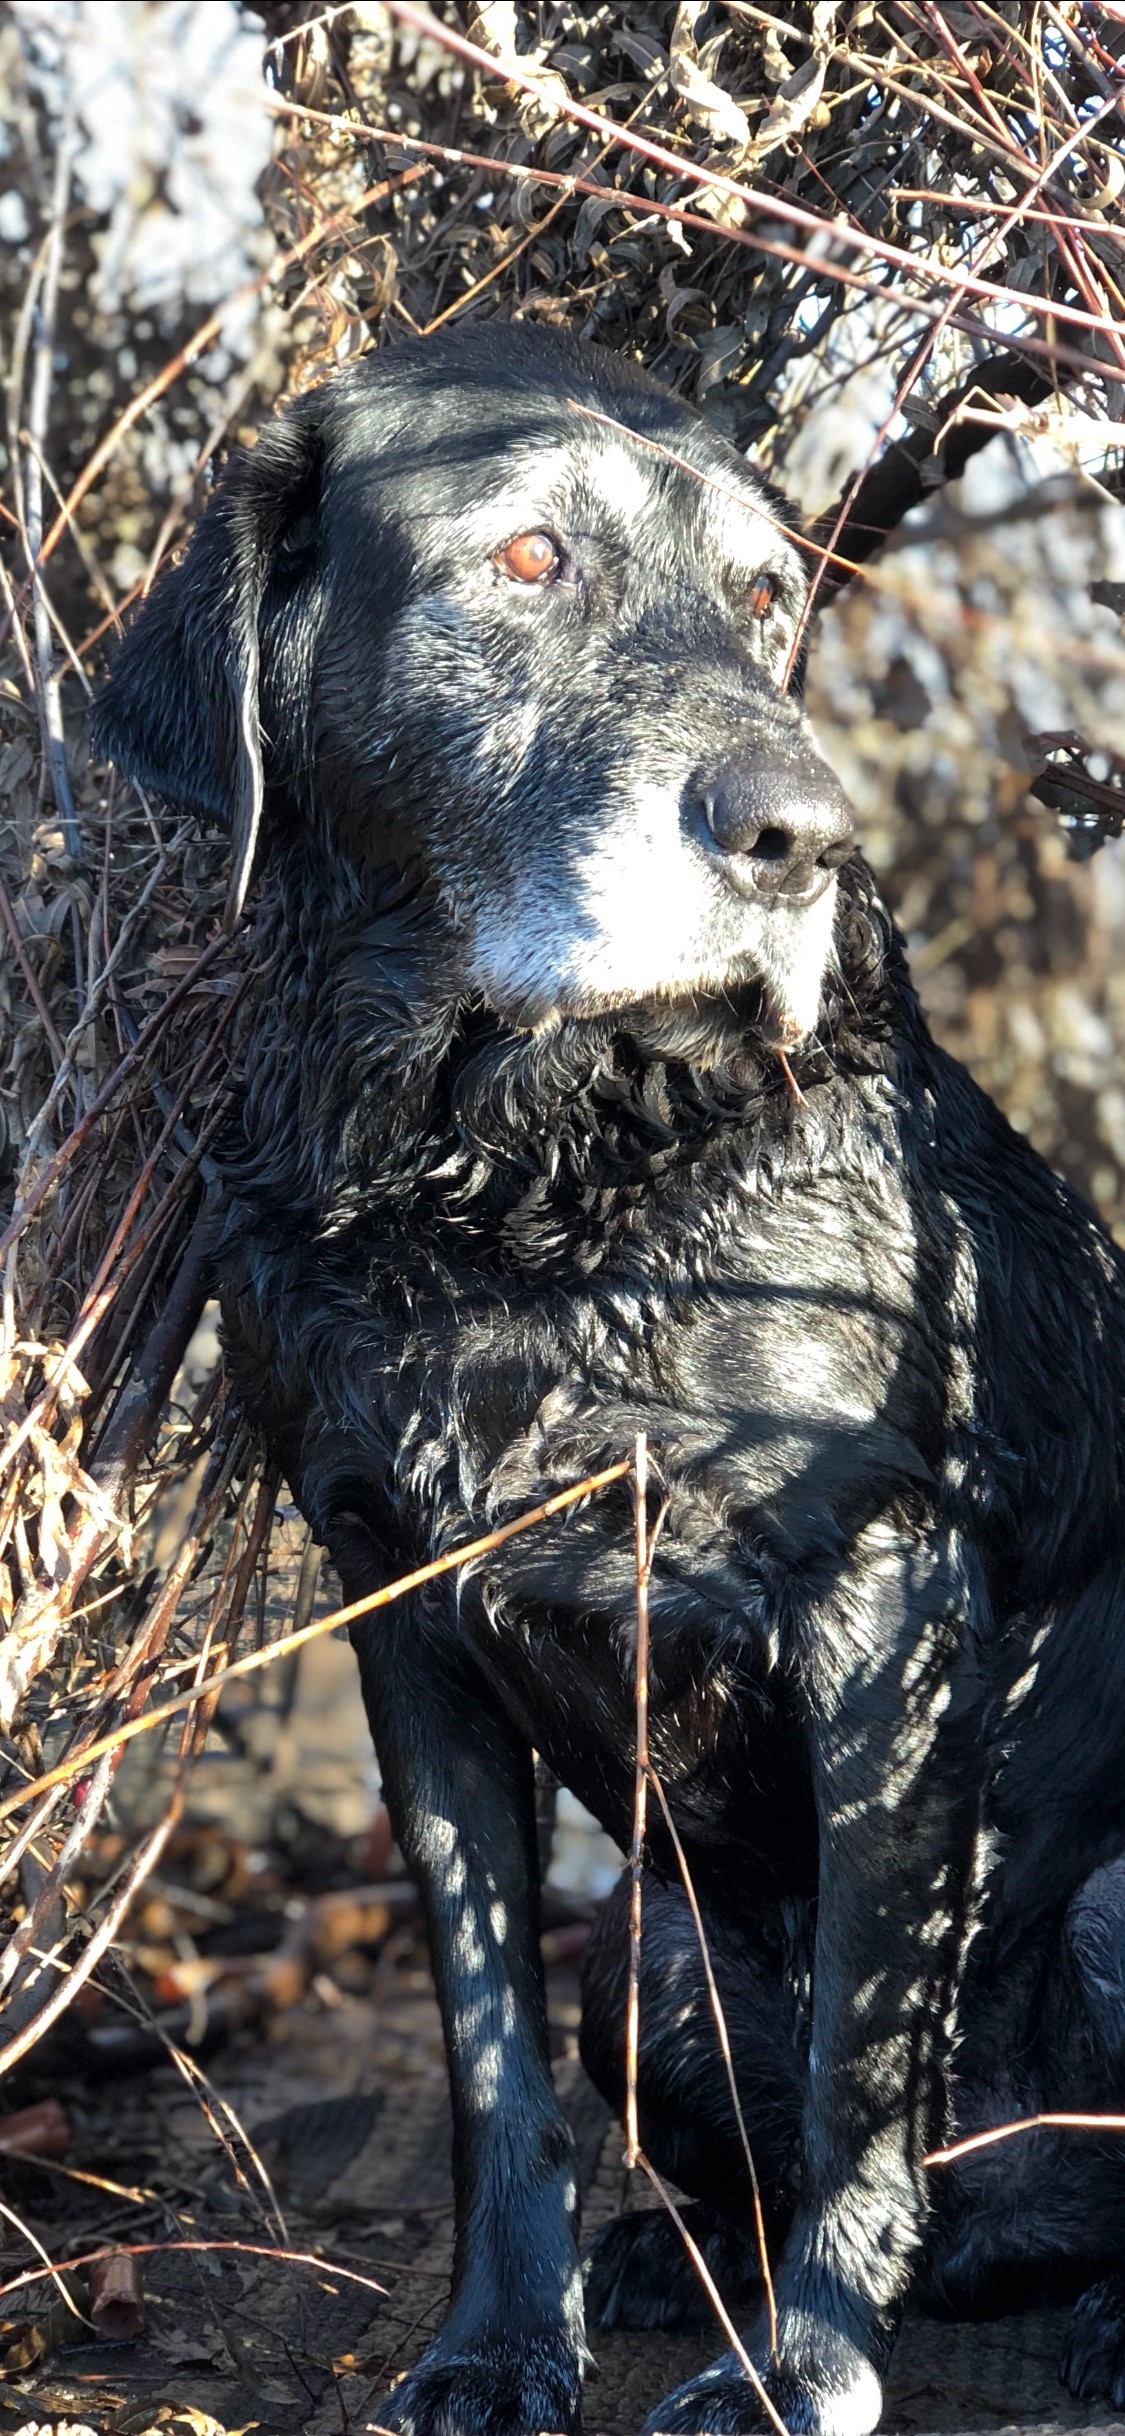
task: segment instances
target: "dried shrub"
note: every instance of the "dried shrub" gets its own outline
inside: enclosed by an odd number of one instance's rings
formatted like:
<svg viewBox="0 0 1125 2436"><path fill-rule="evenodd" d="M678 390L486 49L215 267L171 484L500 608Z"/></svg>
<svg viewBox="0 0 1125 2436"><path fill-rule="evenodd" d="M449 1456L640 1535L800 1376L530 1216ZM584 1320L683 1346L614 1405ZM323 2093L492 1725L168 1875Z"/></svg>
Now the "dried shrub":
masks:
<svg viewBox="0 0 1125 2436"><path fill-rule="evenodd" d="M1120 831L1125 742L1119 506L1125 326L1120 286L1122 28L1113 13L1061 5L803 0L783 15L746 1L442 6L436 23L396 6L265 5L267 98L276 128L249 260L213 313L166 298L141 313L101 293L109 215L84 199L82 109L35 64L25 10L0 25L7 159L30 211L24 237L0 193L0 289L9 409L0 724L3 1107L7 1125L0 1567L3 1799L13 1804L45 1765L73 1759L76 1775L7 1813L6 2067L26 2053L111 1932L175 1816L208 1715L202 1699L178 1737L158 1823L84 1909L64 1909L83 1848L112 1791L114 1758L80 1766L92 1741L287 1618L266 1600L281 1489L226 1394L221 1365L190 1353L206 1294L215 1180L210 1158L256 973L250 929L222 938L223 850L89 762L85 699L122 612L191 523L212 457L291 392L362 349L466 315L529 315L640 356L788 487L821 558L810 689L823 737L860 803L873 856L910 935L934 1021L1051 1157L1125 1220L1125 988L1118 948L1125 918L1117 853L1071 859ZM185 126L207 106L186 84Z"/></svg>

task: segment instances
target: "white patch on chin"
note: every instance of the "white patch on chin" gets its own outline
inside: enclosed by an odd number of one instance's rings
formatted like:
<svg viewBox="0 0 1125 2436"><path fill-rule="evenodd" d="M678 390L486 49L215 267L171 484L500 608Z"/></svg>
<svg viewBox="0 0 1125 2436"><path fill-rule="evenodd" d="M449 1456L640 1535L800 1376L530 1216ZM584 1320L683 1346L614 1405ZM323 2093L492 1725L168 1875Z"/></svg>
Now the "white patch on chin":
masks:
<svg viewBox="0 0 1125 2436"><path fill-rule="evenodd" d="M474 921L474 980L491 1005L527 1030L566 1015L593 1015L612 1007L721 989L751 978L760 981L779 1040L793 1047L815 1028L826 969L831 959L836 893L834 877L812 906L771 908L739 898L703 850L683 833L678 793L654 786L640 790L629 809L607 817L591 850L576 860L561 885L541 884L518 906L491 906Z"/></svg>
<svg viewBox="0 0 1125 2436"><path fill-rule="evenodd" d="M832 963L837 884L834 877L813 905L789 909L779 908L761 915L763 938L758 952L759 974L783 1046L796 1046L811 1034L817 1022L825 977Z"/></svg>

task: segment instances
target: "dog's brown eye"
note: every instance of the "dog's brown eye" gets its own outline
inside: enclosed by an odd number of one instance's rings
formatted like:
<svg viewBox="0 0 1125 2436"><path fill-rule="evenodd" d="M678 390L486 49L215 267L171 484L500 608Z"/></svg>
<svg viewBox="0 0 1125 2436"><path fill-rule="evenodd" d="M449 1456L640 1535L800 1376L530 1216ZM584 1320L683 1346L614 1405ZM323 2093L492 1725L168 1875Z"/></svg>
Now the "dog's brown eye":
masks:
<svg viewBox="0 0 1125 2436"><path fill-rule="evenodd" d="M514 580L524 584L544 584L550 581L558 571L560 564L559 552L550 536L542 531L532 531L516 537L497 554L496 564Z"/></svg>
<svg viewBox="0 0 1125 2436"><path fill-rule="evenodd" d="M748 603L750 614L756 619L764 619L776 599L777 591L776 582L770 574L763 572L755 576L749 588Z"/></svg>

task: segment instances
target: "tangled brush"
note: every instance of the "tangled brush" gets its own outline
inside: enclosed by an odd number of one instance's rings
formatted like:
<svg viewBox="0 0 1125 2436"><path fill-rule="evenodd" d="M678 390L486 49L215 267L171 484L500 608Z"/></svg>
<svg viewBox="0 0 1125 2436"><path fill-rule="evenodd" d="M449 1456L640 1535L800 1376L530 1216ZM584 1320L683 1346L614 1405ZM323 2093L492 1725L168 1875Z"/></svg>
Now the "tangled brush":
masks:
<svg viewBox="0 0 1125 2436"><path fill-rule="evenodd" d="M1117 914L1083 856L1122 829L1125 723L1124 582L1103 569L1120 510L1125 351L1121 210L1125 20L1120 9L1012 0L804 0L784 14L740 0L650 5L313 6L264 3L261 109L273 125L251 258L201 318L178 296L142 313L106 285L112 210L89 199L91 133L63 42L45 69L22 11L1 30L8 132L30 218L2 265L8 414L0 680L5 1167L0 1530L0 1806L6 1830L3 2071L23 2063L106 1959L181 1810L224 1666L309 1618L314 1569L296 1565L288 1615L268 1601L285 1491L227 1393L206 1314L218 1178L213 1159L251 993L269 983L254 949L254 910L226 937L224 841L177 822L89 759L86 706L115 630L192 520L213 457L292 392L363 349L467 315L532 315L643 358L796 496L824 625L813 663L813 707L867 815L870 846L915 943L936 1019L1027 1130L1118 1218L1125 1212L1125 997L1108 948ZM83 1850L111 1798L124 1727L195 1686L173 1727L160 1816L108 1880L77 1898ZM946 494L993 442L1011 479L976 502ZM185 125L208 97L184 86Z"/></svg>

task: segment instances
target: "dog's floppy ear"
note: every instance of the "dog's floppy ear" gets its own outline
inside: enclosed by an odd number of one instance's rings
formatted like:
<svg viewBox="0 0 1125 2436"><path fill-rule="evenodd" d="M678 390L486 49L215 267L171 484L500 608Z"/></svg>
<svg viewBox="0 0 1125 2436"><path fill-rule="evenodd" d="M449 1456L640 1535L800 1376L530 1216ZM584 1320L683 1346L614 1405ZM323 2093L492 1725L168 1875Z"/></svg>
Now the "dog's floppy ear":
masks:
<svg viewBox="0 0 1125 2436"><path fill-rule="evenodd" d="M317 419L311 396L264 432L254 448L233 457L181 563L160 578L129 631L94 711L94 748L115 760L122 772L185 807L214 815L230 825L233 860L223 926L232 930L241 913L261 820L264 784L259 702L259 618L279 547L312 508L320 472Z"/></svg>

